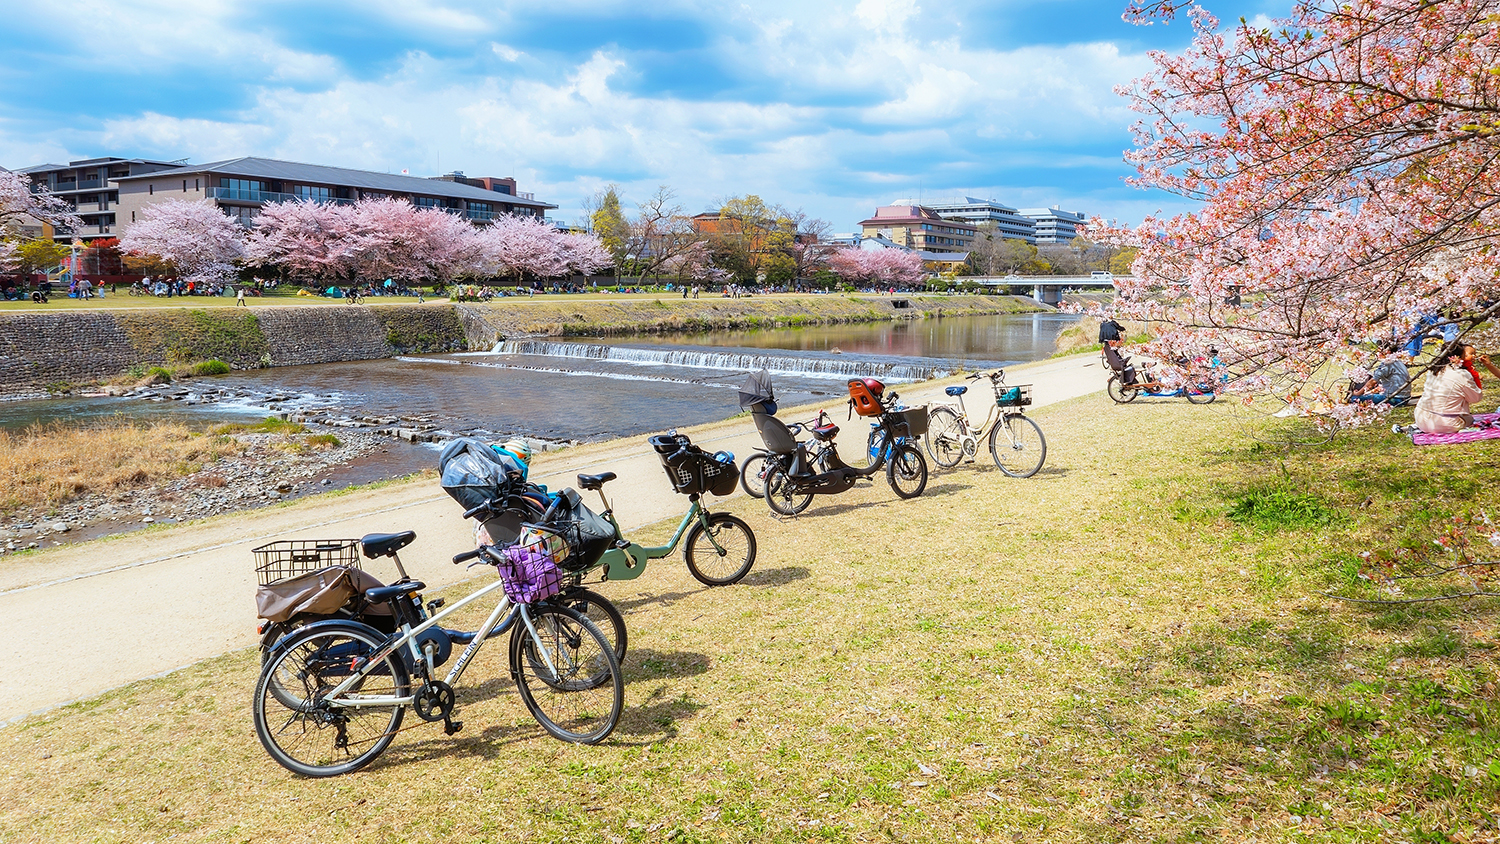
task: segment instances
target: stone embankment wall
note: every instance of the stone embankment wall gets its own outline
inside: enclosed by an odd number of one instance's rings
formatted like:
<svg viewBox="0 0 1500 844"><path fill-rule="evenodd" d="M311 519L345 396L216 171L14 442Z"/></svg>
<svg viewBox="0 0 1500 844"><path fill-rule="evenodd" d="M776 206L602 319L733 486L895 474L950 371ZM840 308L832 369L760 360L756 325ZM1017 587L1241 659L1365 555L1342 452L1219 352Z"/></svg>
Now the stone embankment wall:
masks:
<svg viewBox="0 0 1500 844"><path fill-rule="evenodd" d="M58 387L109 380L138 367L177 365L212 359L222 360L237 368L325 363L382 358L404 353L461 351L469 347L464 327L454 306L365 306L272 307L248 309L213 308L151 309L120 311L0 314L0 397L38 396Z"/></svg>
<svg viewBox="0 0 1500 844"><path fill-rule="evenodd" d="M312 364L383 358L398 354L490 349L501 338L524 336L594 336L776 327L982 314L1019 313L1042 309L1031 299L1010 296L886 297L815 295L803 297L683 300L672 297L610 301L578 301L563 297L500 300L490 304L362 306L329 305L238 308L162 308L91 312L71 311L0 313L0 397L40 396L51 388L110 380L137 367L182 365L216 358L239 368Z"/></svg>

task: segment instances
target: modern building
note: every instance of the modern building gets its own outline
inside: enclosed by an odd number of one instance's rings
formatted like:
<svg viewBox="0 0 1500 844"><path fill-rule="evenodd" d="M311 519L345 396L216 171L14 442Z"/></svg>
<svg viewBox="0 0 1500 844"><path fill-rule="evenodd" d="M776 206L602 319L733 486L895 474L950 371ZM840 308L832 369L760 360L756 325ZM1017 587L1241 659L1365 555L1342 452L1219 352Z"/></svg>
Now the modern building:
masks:
<svg viewBox="0 0 1500 844"><path fill-rule="evenodd" d="M227 214L248 227L266 203L296 200L346 204L369 198L400 198L422 207L437 208L481 224L508 213L544 217L546 210L558 207L515 190L515 179L484 178L472 179L455 172L435 179L251 157L198 165L186 165L117 179L119 229L125 230L149 204L173 198L190 200L213 199Z"/></svg>
<svg viewBox="0 0 1500 844"><path fill-rule="evenodd" d="M1036 223L1032 218L993 200L964 196L933 200L923 200L920 205L935 212L944 219L971 223L978 227L990 224L1002 238L1025 240L1029 245L1037 242ZM911 206L920 204L908 199L900 199L893 204Z"/></svg>
<svg viewBox="0 0 1500 844"><path fill-rule="evenodd" d="M920 251L936 253L968 253L976 234L975 226L962 222L945 220L937 213L926 206L897 204L877 208L874 217L859 222L864 237L881 237L900 245Z"/></svg>
<svg viewBox="0 0 1500 844"><path fill-rule="evenodd" d="M1060 210L1058 206L1047 208L1019 209L1019 213L1035 221L1036 231L1036 243L1066 243L1077 237L1077 226L1085 221L1086 213Z"/></svg>
<svg viewBox="0 0 1500 844"><path fill-rule="evenodd" d="M181 167L182 161L164 161L103 157L76 161L65 164L42 164L13 171L29 178L35 189L45 189L68 203L84 222L79 231L56 231L49 225L23 226L23 234L30 236L43 236L47 234L58 240L70 240L74 235L85 241L118 236L117 219L118 188L113 182L118 179Z"/></svg>

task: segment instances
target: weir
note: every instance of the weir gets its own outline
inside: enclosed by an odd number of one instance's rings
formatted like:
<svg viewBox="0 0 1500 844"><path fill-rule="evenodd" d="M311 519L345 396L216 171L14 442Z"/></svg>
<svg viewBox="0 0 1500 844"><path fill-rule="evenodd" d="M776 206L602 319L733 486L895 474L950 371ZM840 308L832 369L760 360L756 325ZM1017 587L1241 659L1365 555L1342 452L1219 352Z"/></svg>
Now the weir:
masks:
<svg viewBox="0 0 1500 844"><path fill-rule="evenodd" d="M590 343L519 340L498 342L491 351L495 354L539 356L678 367L744 371L766 370L774 374L835 378L874 377L893 382L914 381L946 376L955 368L935 359L927 359L919 364L873 360L863 355L846 359L829 356L799 356L751 351L715 351L686 348L646 348Z"/></svg>

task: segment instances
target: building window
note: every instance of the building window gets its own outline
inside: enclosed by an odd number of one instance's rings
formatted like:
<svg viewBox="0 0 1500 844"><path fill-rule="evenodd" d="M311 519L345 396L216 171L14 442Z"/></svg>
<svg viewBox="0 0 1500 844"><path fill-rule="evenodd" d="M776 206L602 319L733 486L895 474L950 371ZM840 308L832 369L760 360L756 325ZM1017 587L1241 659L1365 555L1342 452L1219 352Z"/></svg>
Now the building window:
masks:
<svg viewBox="0 0 1500 844"><path fill-rule="evenodd" d="M436 198L421 196L413 197L413 204L419 207L426 208L437 208L442 207L442 201Z"/></svg>
<svg viewBox="0 0 1500 844"><path fill-rule="evenodd" d="M154 195L154 184L148 184L148 195Z"/></svg>
<svg viewBox="0 0 1500 844"><path fill-rule="evenodd" d="M301 185L294 186L294 193L300 199L317 202L329 202L332 198L332 188Z"/></svg>
<svg viewBox="0 0 1500 844"><path fill-rule="evenodd" d="M187 192L187 180L183 178L182 183L182 190L183 192Z"/></svg>

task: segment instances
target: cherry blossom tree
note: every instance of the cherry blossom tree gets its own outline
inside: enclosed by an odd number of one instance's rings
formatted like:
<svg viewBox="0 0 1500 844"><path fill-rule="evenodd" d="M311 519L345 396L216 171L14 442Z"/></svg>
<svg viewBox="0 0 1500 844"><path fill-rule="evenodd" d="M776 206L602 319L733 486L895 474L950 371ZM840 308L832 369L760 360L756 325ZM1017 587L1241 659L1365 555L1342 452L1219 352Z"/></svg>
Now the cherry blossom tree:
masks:
<svg viewBox="0 0 1500 844"><path fill-rule="evenodd" d="M921 259L917 254L896 249L885 248L873 250L859 249L843 249L830 256L827 261L830 270L846 281L853 282L865 282L895 286L918 283L925 277Z"/></svg>
<svg viewBox="0 0 1500 844"><path fill-rule="evenodd" d="M220 211L211 200L187 201L174 199L148 206L141 212L141 219L130 226L120 241L119 249L127 254L152 256L170 264L184 279L202 282L220 280L234 271L231 263L243 254L243 229Z"/></svg>
<svg viewBox="0 0 1500 844"><path fill-rule="evenodd" d="M345 279L352 273L354 254L355 214L350 206L300 200L266 204L245 239L245 261L254 266L277 265L296 275L322 281Z"/></svg>
<svg viewBox="0 0 1500 844"><path fill-rule="evenodd" d="M20 227L25 219L30 218L51 224L64 230L81 226L81 221L65 202L45 191L33 192L30 180L19 174L0 168L0 268L13 266L18 254Z"/></svg>
<svg viewBox="0 0 1500 844"><path fill-rule="evenodd" d="M1147 118L1135 126L1135 184L1201 202L1199 211L1149 218L1135 228L1093 222L1089 235L1140 249L1132 264L1133 281L1121 283L1115 312L1163 326L1154 344L1158 353L1195 355L1214 345L1246 389L1274 385L1308 399L1325 399L1314 376L1329 360L1351 369L1371 362L1371 339L1409 337L1418 321L1433 314L1463 332L1500 313L1500 166L1500 22L1492 0L1299 0L1288 17L1265 27L1243 22L1223 32L1214 18L1195 6L1188 13L1195 36L1182 54L1151 53L1156 70L1119 91ZM1132 7L1137 19L1170 18L1184 3L1164 2ZM1347 405L1336 412L1353 420L1357 412Z"/></svg>

